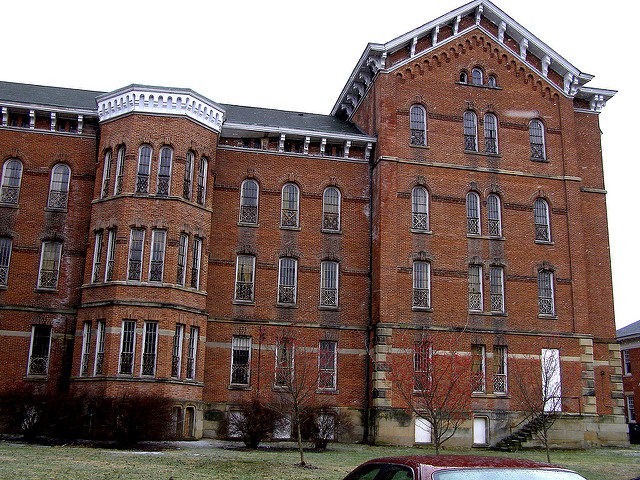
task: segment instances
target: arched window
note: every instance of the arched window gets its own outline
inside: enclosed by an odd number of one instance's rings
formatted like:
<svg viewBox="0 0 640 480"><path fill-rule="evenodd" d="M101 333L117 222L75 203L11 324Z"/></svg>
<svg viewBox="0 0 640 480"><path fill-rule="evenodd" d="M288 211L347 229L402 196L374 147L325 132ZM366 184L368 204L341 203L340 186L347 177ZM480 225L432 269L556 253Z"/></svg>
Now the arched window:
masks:
<svg viewBox="0 0 640 480"><path fill-rule="evenodd" d="M191 200L192 183L193 177L194 166L195 156L193 152L189 151L186 156L185 169L184 181L183 190L183 198L188 201Z"/></svg>
<svg viewBox="0 0 640 480"><path fill-rule="evenodd" d="M109 193L109 186L111 174L112 151L108 150L105 154L104 159L104 164L102 182L102 187L101 191L100 198L106 197Z"/></svg>
<svg viewBox="0 0 640 480"><path fill-rule="evenodd" d="M489 113L484 116L485 145L485 152L487 153L498 154L497 124L497 117L493 114Z"/></svg>
<svg viewBox="0 0 640 480"><path fill-rule="evenodd" d="M114 195L119 195L122 191L122 187L124 179L124 171L125 149L124 145L119 148L117 153L116 174L114 189Z"/></svg>
<svg viewBox="0 0 640 480"><path fill-rule="evenodd" d="M537 160L542 160L546 159L545 145L544 138L544 129L543 125L541 121L537 119L532 119L529 124L529 131L531 150L531 158Z"/></svg>
<svg viewBox="0 0 640 480"><path fill-rule="evenodd" d="M534 214L535 236L535 241L550 242L550 231L549 212L548 203L543 198L537 198L534 202Z"/></svg>
<svg viewBox="0 0 640 480"><path fill-rule="evenodd" d="M422 186L415 186L412 191L412 229L416 230L425 231L429 231L428 202L428 193L426 188Z"/></svg>
<svg viewBox="0 0 640 480"><path fill-rule="evenodd" d="M555 309L553 281L553 273L548 270L540 270L538 273L538 295L539 313L540 315L553 316L555 315Z"/></svg>
<svg viewBox="0 0 640 480"><path fill-rule="evenodd" d="M60 163L54 166L52 170L47 207L51 209L64 210L67 208L70 173L70 168L65 164Z"/></svg>
<svg viewBox="0 0 640 480"><path fill-rule="evenodd" d="M490 194L487 198L488 233L489 235L499 237L501 236L501 216L500 201L498 196L494 194Z"/></svg>
<svg viewBox="0 0 640 480"><path fill-rule="evenodd" d="M420 105L412 105L410 109L410 126L411 132L410 143L411 145L426 146L426 113L424 107Z"/></svg>
<svg viewBox="0 0 640 480"><path fill-rule="evenodd" d="M481 233L480 222L480 202L479 195L475 192L469 192L466 197L467 219L467 234L479 235Z"/></svg>
<svg viewBox="0 0 640 480"><path fill-rule="evenodd" d="M340 229L340 203L341 197L339 189L331 185L324 190L323 199L323 217L322 230L339 231Z"/></svg>
<svg viewBox="0 0 640 480"><path fill-rule="evenodd" d="M281 226L286 227L298 227L299 223L299 189L297 185L292 183L288 183L283 186L282 191L281 222Z"/></svg>
<svg viewBox="0 0 640 480"><path fill-rule="evenodd" d="M463 118L464 130L464 149L467 151L474 151L474 152L478 150L477 137L477 118L476 114L472 111L465 111Z"/></svg>
<svg viewBox="0 0 640 480"><path fill-rule="evenodd" d="M173 151L170 147L161 147L160 153L160 157L158 173L158 181L156 194L160 196L168 196L170 191L172 165Z"/></svg>
<svg viewBox="0 0 640 480"><path fill-rule="evenodd" d="M4 163L2 173L2 178L0 190L0 203L16 205L18 204L19 193L22 174L22 163L17 159L9 159Z"/></svg>
<svg viewBox="0 0 640 480"><path fill-rule="evenodd" d="M497 85L496 77L494 75L490 75L489 77L488 75L487 86L492 87L496 87Z"/></svg>
<svg viewBox="0 0 640 480"><path fill-rule="evenodd" d="M430 308L430 263L423 261L413 261L413 299L412 306L419 308Z"/></svg>
<svg viewBox="0 0 640 480"><path fill-rule="evenodd" d="M468 76L467 72L463 71L460 73L459 79L460 83L468 83Z"/></svg>
<svg viewBox="0 0 640 480"><path fill-rule="evenodd" d="M259 187L257 181L251 179L247 179L242 182L241 188L240 211L239 223L248 224L258 224L258 209Z"/></svg>
<svg viewBox="0 0 640 480"><path fill-rule="evenodd" d="M198 180L196 200L198 204L203 205L205 204L206 196L206 188L207 176L208 162L206 158L202 157L200 161L198 176Z"/></svg>
<svg viewBox="0 0 640 480"><path fill-rule="evenodd" d="M139 150L139 156L135 193L148 193L149 183L149 177L151 161L152 149L149 145L142 145Z"/></svg>
<svg viewBox="0 0 640 480"><path fill-rule="evenodd" d="M481 69L477 67L472 69L472 84L475 85L482 85L483 83L483 73Z"/></svg>

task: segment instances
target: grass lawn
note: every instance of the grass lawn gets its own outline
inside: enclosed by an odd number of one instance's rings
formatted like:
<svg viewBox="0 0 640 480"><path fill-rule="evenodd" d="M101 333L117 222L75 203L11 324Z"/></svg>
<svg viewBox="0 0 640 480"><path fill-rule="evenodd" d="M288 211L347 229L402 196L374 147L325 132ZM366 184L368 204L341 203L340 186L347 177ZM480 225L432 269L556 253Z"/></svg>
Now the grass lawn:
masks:
<svg viewBox="0 0 640 480"><path fill-rule="evenodd" d="M0 443L0 480L57 479L90 480L140 479L185 480L189 479L230 480L268 479L285 480L306 479L339 480L356 466L368 459L382 456L433 453L430 449L352 445L331 445L328 451L320 453L308 452L304 455L308 463L318 468L300 468L295 465L300 459L295 450L272 447L253 451L229 448L237 444L208 441L172 443L161 450L115 450L70 446L45 446L6 442ZM590 480L627 480L640 474L640 448L628 449L596 449L585 451L552 451L552 462L576 470ZM526 451L505 455L544 461L544 453L540 451ZM471 453L493 455L493 452L475 451ZM447 451L443 453L470 453L467 451Z"/></svg>

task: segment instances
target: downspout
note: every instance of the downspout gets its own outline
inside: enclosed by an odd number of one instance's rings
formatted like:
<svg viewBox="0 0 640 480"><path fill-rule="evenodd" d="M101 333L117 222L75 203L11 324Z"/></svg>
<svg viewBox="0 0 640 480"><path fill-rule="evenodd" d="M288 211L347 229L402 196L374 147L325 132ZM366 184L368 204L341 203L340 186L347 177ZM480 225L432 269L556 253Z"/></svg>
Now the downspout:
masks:
<svg viewBox="0 0 640 480"><path fill-rule="evenodd" d="M369 256L368 279L368 314L365 338L366 358L365 387L364 431L363 434L363 443L368 444L373 442L370 436L370 423L371 419L370 415L371 403L371 370L372 370L370 349L371 339L371 333L373 328L372 321L372 302L373 298L372 291L373 283L372 278L373 258L373 162L371 159L369 162Z"/></svg>

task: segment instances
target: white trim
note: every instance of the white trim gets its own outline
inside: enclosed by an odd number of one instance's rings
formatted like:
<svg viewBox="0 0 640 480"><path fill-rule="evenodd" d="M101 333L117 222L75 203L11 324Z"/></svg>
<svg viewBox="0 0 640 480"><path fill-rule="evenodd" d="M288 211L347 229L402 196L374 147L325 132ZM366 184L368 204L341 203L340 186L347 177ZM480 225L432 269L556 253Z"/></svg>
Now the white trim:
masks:
<svg viewBox="0 0 640 480"><path fill-rule="evenodd" d="M339 262L334 260L327 260L321 261L320 278L320 301L319 303L320 307L328 307L337 308L339 305ZM329 265L335 266L335 279L336 301L335 305L326 305L322 303L322 290L330 287L324 286L325 270Z"/></svg>
<svg viewBox="0 0 640 480"><path fill-rule="evenodd" d="M104 163L102 180L100 193L99 198L105 198L108 194L108 192L105 192L105 183L109 178L109 181L111 176L111 172L112 151L110 148L105 154L104 159Z"/></svg>
<svg viewBox="0 0 640 480"><path fill-rule="evenodd" d="M142 268L144 257L144 246L146 234L146 230L143 228L131 228L130 233L129 245L127 259L127 272L126 281L142 282ZM131 260L131 253L133 233L136 231L141 231L142 233L141 245L140 258L140 278L136 280L130 280L129 275Z"/></svg>
<svg viewBox="0 0 640 480"><path fill-rule="evenodd" d="M176 267L179 266L180 251L182 247L182 240L185 239L184 248L184 263L182 266L182 276L181 283L177 284L184 287L186 280L186 273L188 265L188 252L189 236L186 232L181 232L179 238L177 263Z"/></svg>
<svg viewBox="0 0 640 480"><path fill-rule="evenodd" d="M49 290L57 290L57 286L59 281L60 274L60 270L62 247L62 243L58 241L43 241L41 245L41 251L39 267L38 272L38 279L37 284L38 288L41 288ZM54 253L57 265L56 279L56 283L54 287L43 287L41 284L41 275L43 259L44 252L46 244L55 244L57 247L55 253Z"/></svg>
<svg viewBox="0 0 640 480"><path fill-rule="evenodd" d="M183 180L183 195L184 193L184 182L188 181L190 186L189 191L189 196L188 201L192 201L193 197L193 188L194 190L193 176L195 169L195 164L196 156L194 150L188 150L185 157L185 174ZM190 163L190 168L188 173L186 169ZM189 158L191 159L189 162Z"/></svg>
<svg viewBox="0 0 640 480"><path fill-rule="evenodd" d="M136 346L137 324L136 320L132 319L124 319L122 322L120 338L120 349L118 359L118 368L117 370L119 375L133 375L135 364L135 350ZM131 356L132 354L132 358L131 373L122 373L121 370L122 364L123 344L125 329L125 323L129 322L133 324L133 332L132 336L133 338Z"/></svg>
<svg viewBox="0 0 640 480"><path fill-rule="evenodd" d="M88 283L95 283L94 279L96 271L96 264L99 259L98 256L98 252L102 257L103 230L96 232L94 239L94 244L93 259L91 275L90 282ZM106 274L106 261L105 263L105 276Z"/></svg>
<svg viewBox="0 0 640 480"><path fill-rule="evenodd" d="M90 345L91 325L91 321L84 321L83 324L83 334L81 352L80 361L79 376L88 376L88 369L89 367L87 363L87 370L83 372L84 357L90 350Z"/></svg>
<svg viewBox="0 0 640 480"><path fill-rule="evenodd" d="M281 304L280 299L279 291L281 286L292 286L290 285L285 285L281 284L281 276L282 264L283 260L288 259L293 260L294 264L294 272L293 289L294 296L293 303L290 304L294 306L297 302L297 279L298 259L292 257L284 256L279 258L278 267L278 282L277 295L276 302Z"/></svg>
<svg viewBox="0 0 640 480"><path fill-rule="evenodd" d="M93 376L97 375L96 371L98 362L98 354L101 353L103 354L103 370L102 375L104 372L104 347L106 328L106 320L102 319L98 319L96 327L96 338L94 359L94 363ZM101 346L101 349L98 348Z"/></svg>
<svg viewBox="0 0 640 480"><path fill-rule="evenodd" d="M48 375L49 371L49 366L51 354L51 342L53 334L53 330L52 326L48 325L32 325L31 332L29 352L27 367L27 376L33 376L29 373L32 359L33 347L35 335L35 331L36 327L49 327L49 341L47 358L44 375Z"/></svg>
<svg viewBox="0 0 640 480"><path fill-rule="evenodd" d="M159 331L159 324L157 321L153 321L145 320L143 326L143 332L141 342L141 348L140 377L155 377L156 373L157 361L157 354ZM148 328L150 324L155 324L156 328L154 342L154 349L153 353L154 357L153 366L153 374L143 374L144 362L144 358L146 346L146 339Z"/></svg>
<svg viewBox="0 0 640 480"><path fill-rule="evenodd" d="M174 332L174 337L172 347L172 356L170 373L171 378L180 378L182 367L182 359L184 338L185 328L185 324L176 323L176 328ZM174 351L176 340L176 335L179 331L178 340L178 350L177 354L178 360L177 375L175 376L171 375L173 372L173 361Z"/></svg>
<svg viewBox="0 0 640 480"><path fill-rule="evenodd" d="M338 195L338 229L330 231L341 231L341 205L342 197L340 189L334 185L329 185L324 189L322 199L323 200L322 211L323 216L322 221L322 229L324 229L325 200L325 195L328 189L332 189L336 190Z"/></svg>
<svg viewBox="0 0 640 480"><path fill-rule="evenodd" d="M294 182L289 181L284 184L281 189L281 216L280 227L299 228L300 226L300 189L298 185ZM284 226L282 221L283 217L284 207L284 190L289 184L295 188L295 193L296 209L295 207L296 215L296 225L292 227L290 226Z"/></svg>
<svg viewBox="0 0 640 480"><path fill-rule="evenodd" d="M260 190L260 186L258 181L253 178L246 178L241 182L240 195L240 206L238 220L240 223L252 225L257 225L259 222L259 208ZM249 182L253 182L256 186L256 222L249 223L242 221L242 214L243 200L244 196L243 194L245 186Z"/></svg>
<svg viewBox="0 0 640 480"><path fill-rule="evenodd" d="M158 155L158 165L156 179L156 195L158 195L158 191L160 178L160 173L162 166L162 152L167 149L170 151L169 164L168 186L166 196L171 196L172 173L173 167L174 152L173 148L167 145L163 145L159 150Z"/></svg>
<svg viewBox="0 0 640 480"><path fill-rule="evenodd" d="M53 112L65 114L80 114L86 117L94 118L98 118L98 114L96 110L70 107L57 106L53 106L41 104L16 102L14 101L2 100L1 103L3 107L14 108L25 110L31 110L41 112Z"/></svg>
<svg viewBox="0 0 640 480"><path fill-rule="evenodd" d="M251 371L252 349L252 337L245 335L233 335L230 347L231 347L230 369L229 378L229 385L233 385L248 386L251 384ZM237 338L238 340L243 339L248 339L248 345L247 376L246 374L247 382L245 383L233 383L234 357L234 342ZM237 343L236 346L241 347ZM244 350L244 345L242 349Z"/></svg>
<svg viewBox="0 0 640 480"><path fill-rule="evenodd" d="M193 257L192 266L192 273L195 266L197 271L196 281L196 285L191 287L200 290L200 278L202 273L201 270L201 262L203 239L194 235Z"/></svg>
<svg viewBox="0 0 640 480"><path fill-rule="evenodd" d="M226 130L236 130L275 133L282 133L286 135L298 135L302 137L320 138L325 138L335 140L348 140L366 143L370 142L375 143L378 138L374 136L351 134L343 134L332 132L299 129L288 127L279 127L263 125L246 124L225 122L222 131L221 136L227 136L230 132Z"/></svg>
<svg viewBox="0 0 640 480"><path fill-rule="evenodd" d="M245 302L249 301L253 302L255 297L255 293L254 289L255 285L255 261L256 259L254 255L238 254L236 259L236 263L234 289L234 301ZM251 300L241 299L237 299L238 274L240 263L240 257L249 258L252 260L251 265Z"/></svg>
<svg viewBox="0 0 640 480"><path fill-rule="evenodd" d="M104 277L104 281L107 282L108 264L110 260L110 257L113 257L114 264L113 267L115 270L115 254L116 238L116 234L117 230L114 228L108 230L109 234L107 240L107 250L105 260ZM113 277L113 271L112 274Z"/></svg>
<svg viewBox="0 0 640 480"><path fill-rule="evenodd" d="M162 283L163 281L164 269L165 265L166 243L167 231L163 229L153 229L152 234L149 254L150 256L149 260L148 277L148 282L157 282ZM162 271L160 280L151 280L151 273L154 250L154 247L156 236L161 233L163 234L162 245L162 257L161 261L162 267Z"/></svg>
<svg viewBox="0 0 640 480"><path fill-rule="evenodd" d="M113 195L117 195L118 186L120 185L121 190L123 185L118 183L119 173L122 169L121 182L124 183L124 164L126 152L126 148L123 144L118 148L117 155L116 169L115 173L114 184Z"/></svg>

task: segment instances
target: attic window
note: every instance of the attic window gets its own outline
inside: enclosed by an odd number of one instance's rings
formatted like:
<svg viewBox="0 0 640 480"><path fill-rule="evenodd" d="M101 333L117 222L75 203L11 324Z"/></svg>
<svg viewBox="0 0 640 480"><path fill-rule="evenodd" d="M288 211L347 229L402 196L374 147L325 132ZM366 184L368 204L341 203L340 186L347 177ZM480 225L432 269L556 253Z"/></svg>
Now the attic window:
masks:
<svg viewBox="0 0 640 480"><path fill-rule="evenodd" d="M476 67L472 69L472 84L475 85L483 85L483 73L481 69Z"/></svg>
<svg viewBox="0 0 640 480"><path fill-rule="evenodd" d="M490 75L488 78L487 82L487 86L495 88L497 85L496 77L494 75Z"/></svg>
<svg viewBox="0 0 640 480"><path fill-rule="evenodd" d="M468 77L467 72L463 71L461 72L460 73L459 82L462 83L467 83L468 81Z"/></svg>

